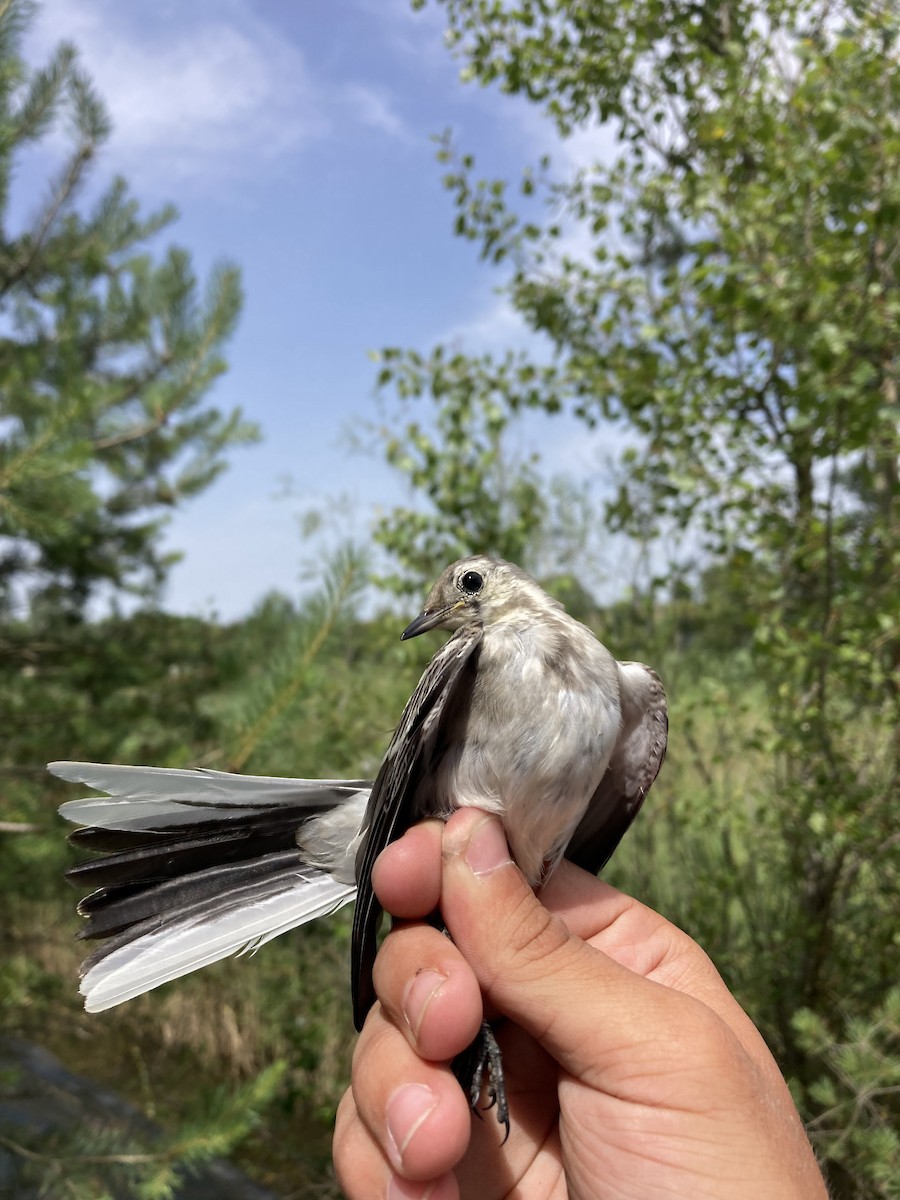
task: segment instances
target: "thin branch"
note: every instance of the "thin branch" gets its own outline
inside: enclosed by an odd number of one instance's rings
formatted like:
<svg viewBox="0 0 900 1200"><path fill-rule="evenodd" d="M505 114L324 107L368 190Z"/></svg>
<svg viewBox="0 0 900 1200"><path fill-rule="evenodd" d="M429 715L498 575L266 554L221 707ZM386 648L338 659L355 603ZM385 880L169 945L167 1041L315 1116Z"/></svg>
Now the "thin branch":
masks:
<svg viewBox="0 0 900 1200"><path fill-rule="evenodd" d="M94 154L94 147L92 143L84 143L74 156L56 194L47 208L29 250L14 267L0 287L0 298L5 297L14 285L20 281L29 271L43 248L45 240L59 213L73 192L78 183L85 166Z"/></svg>
<svg viewBox="0 0 900 1200"><path fill-rule="evenodd" d="M0 1144L19 1156L33 1162L50 1163L59 1166L72 1163L87 1164L132 1165L141 1165L169 1161L173 1156L171 1152L100 1155L79 1154L59 1156L34 1151L3 1135L0 1135Z"/></svg>
<svg viewBox="0 0 900 1200"><path fill-rule="evenodd" d="M166 410L156 417L141 424L93 441L93 448L97 451L103 451L126 444L130 442L139 440L162 427L167 421L170 414Z"/></svg>
<svg viewBox="0 0 900 1200"><path fill-rule="evenodd" d="M173 362L173 355L169 349L158 351L151 345L149 350L157 356L155 362L140 375L130 378L120 392L106 401L106 408L110 410L118 407L137 396L150 384L157 380ZM97 378L107 384L122 378L110 372L97 371ZM94 447L100 449L105 448L104 439L94 442ZM114 439L118 435L109 435L113 445L118 444ZM130 437L123 440L132 440Z"/></svg>

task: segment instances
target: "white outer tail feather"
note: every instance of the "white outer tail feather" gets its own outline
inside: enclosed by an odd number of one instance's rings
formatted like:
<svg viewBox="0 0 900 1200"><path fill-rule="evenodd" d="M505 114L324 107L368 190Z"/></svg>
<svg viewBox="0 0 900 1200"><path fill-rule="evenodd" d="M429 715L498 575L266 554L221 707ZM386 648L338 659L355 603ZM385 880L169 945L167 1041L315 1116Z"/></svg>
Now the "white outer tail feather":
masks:
<svg viewBox="0 0 900 1200"><path fill-rule="evenodd" d="M310 870L308 877L298 872L296 883L284 891L244 908L230 911L220 916L168 927L139 937L134 941L111 952L84 974L80 988L87 1012L100 1012L231 955L252 952L271 939L307 922L329 914L353 900L356 893L356 886L340 883L329 876Z"/></svg>
<svg viewBox="0 0 900 1200"><path fill-rule="evenodd" d="M219 813L235 816L248 815L256 808L273 808L281 805L317 807L324 802L339 804L359 795L367 800L371 785L365 780L320 780L241 775L204 769L184 769L58 761L48 764L48 770L57 777L73 782L81 782L108 794L65 802L59 808L60 815L76 824L125 829L134 821L145 826L158 817L170 825L202 822Z"/></svg>

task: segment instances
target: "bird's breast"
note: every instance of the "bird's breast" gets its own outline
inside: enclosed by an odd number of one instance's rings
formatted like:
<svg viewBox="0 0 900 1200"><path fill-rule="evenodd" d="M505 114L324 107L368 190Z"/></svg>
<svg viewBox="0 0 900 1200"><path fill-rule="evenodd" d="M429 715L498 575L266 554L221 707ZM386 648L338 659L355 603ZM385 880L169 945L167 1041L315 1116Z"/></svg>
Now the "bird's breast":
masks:
<svg viewBox="0 0 900 1200"><path fill-rule="evenodd" d="M478 806L503 816L513 855L530 882L537 883L548 865L555 866L605 772L621 721L617 680L611 656L587 631L568 640L556 630L511 628L486 630L467 714L449 745L439 777L439 804L447 810L465 806Z"/></svg>

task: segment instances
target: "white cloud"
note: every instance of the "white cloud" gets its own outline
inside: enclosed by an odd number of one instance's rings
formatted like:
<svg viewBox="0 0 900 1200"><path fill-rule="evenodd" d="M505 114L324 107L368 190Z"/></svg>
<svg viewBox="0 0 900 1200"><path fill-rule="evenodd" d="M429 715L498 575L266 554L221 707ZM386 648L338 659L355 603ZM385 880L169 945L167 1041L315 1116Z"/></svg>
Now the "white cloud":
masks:
<svg viewBox="0 0 900 1200"><path fill-rule="evenodd" d="M445 344L458 345L467 353L486 353L501 354L508 350L519 350L529 347L533 348L537 340L521 316L512 306L508 297L502 293L494 292L469 319L455 324L439 334L435 341Z"/></svg>
<svg viewBox="0 0 900 1200"><path fill-rule="evenodd" d="M117 166L131 176L212 182L232 173L246 173L248 159L269 159L324 131L326 123L300 52L253 17L243 4L232 3L214 8L202 2L192 9L192 20L158 21L163 14L106 0L49 0L42 7L28 40L29 57L41 63L62 38L75 42L81 60L110 111L114 128L108 151Z"/></svg>
<svg viewBox="0 0 900 1200"><path fill-rule="evenodd" d="M198 0L189 7L140 0L124 5L113 0L45 0L27 39L26 51L30 60L42 64L63 38L75 43L81 60L111 114L114 129L106 153L113 166L145 189L163 181L167 192L172 181L201 190L216 188L224 179L252 177L254 169L278 162L310 142L332 133L336 120L353 121L395 139L410 140L410 134L387 90L359 82L334 84L317 77L300 48L255 14L250 0Z"/></svg>
<svg viewBox="0 0 900 1200"><path fill-rule="evenodd" d="M355 7L379 22L386 42L394 52L416 63L428 72L433 82L441 82L457 92L459 67L448 52L444 43L444 33L447 24L445 16L438 5L432 4L415 11L409 0L354 0Z"/></svg>
<svg viewBox="0 0 900 1200"><path fill-rule="evenodd" d="M391 137L404 142L411 142L415 139L408 126L397 112L392 98L384 89L359 83L352 83L343 88L343 96L353 117L367 127L373 128Z"/></svg>

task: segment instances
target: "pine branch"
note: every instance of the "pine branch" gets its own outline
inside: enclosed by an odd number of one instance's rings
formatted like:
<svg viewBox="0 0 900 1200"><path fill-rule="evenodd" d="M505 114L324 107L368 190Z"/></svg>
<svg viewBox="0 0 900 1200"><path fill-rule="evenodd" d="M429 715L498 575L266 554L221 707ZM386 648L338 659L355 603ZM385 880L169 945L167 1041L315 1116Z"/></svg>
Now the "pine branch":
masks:
<svg viewBox="0 0 900 1200"><path fill-rule="evenodd" d="M166 1151L155 1153L93 1154L74 1154L61 1156L38 1152L30 1149L0 1133L0 1144L19 1156L33 1162L61 1166L69 1164L100 1165L142 1165L167 1161L171 1157L171 1153Z"/></svg>
<svg viewBox="0 0 900 1200"><path fill-rule="evenodd" d="M99 452L124 445L130 442L137 441L156 431L165 425L170 415L169 411L163 411L158 416L139 425L133 426L103 438L95 439L92 444L95 451Z"/></svg>
<svg viewBox="0 0 900 1200"><path fill-rule="evenodd" d="M69 43L62 43L57 49L53 60L44 68L35 72L31 80L27 94L21 102L13 120L10 139L14 142L34 141L45 132L55 116L64 87L69 80L77 57L75 48Z"/></svg>
<svg viewBox="0 0 900 1200"><path fill-rule="evenodd" d="M331 566L331 573L320 595L314 597L307 607L314 612L321 609L321 615L314 633L305 643L286 680L242 739L228 766L229 771L240 771L256 748L283 716L298 693L305 680L310 667L335 627L344 610L348 599L358 592L367 572L365 555L351 546L336 554Z"/></svg>
<svg viewBox="0 0 900 1200"><path fill-rule="evenodd" d="M95 92L87 76L74 67L75 51L65 44L58 52L57 60L43 73L36 76L25 109L26 120L36 124L35 133L40 132L52 115L63 85L67 82L74 121L79 142L33 234L22 239L23 250L0 288L0 299L29 274L60 214L77 188L98 145L108 137L111 127L104 105Z"/></svg>
<svg viewBox="0 0 900 1200"><path fill-rule="evenodd" d="M0 505L12 506L10 497L3 495L4 491L8 492L25 474L33 462L50 444L60 433L66 425L73 422L78 406L77 401L65 406L59 406L41 432L24 448L12 456L0 470ZM51 469L47 474L54 474L56 469Z"/></svg>
<svg viewBox="0 0 900 1200"><path fill-rule="evenodd" d="M39 222L36 232L31 236L23 239L24 250L14 262L10 271L0 285L0 300L4 299L13 288L31 271L60 212L75 190L82 177L87 164L93 156L95 148L91 143L82 143L74 154Z"/></svg>

